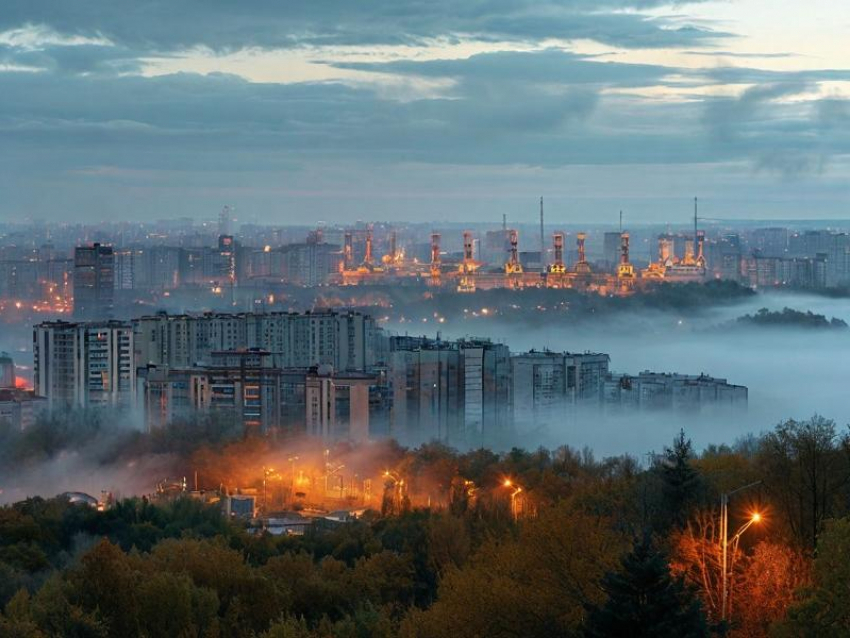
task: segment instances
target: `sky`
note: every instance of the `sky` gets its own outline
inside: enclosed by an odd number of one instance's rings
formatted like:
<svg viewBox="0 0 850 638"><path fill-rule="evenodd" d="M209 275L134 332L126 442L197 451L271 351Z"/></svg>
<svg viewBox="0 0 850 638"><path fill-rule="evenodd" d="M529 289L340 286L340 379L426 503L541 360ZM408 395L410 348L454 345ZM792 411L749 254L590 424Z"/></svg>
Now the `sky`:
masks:
<svg viewBox="0 0 850 638"><path fill-rule="evenodd" d="M652 0L275 0L4 0L0 18L0 221L53 220L143 220L186 216L212 220L227 203L240 221L282 224L345 223L357 220L444 221L534 220L539 196L545 196L549 221L615 222L620 209L638 223L687 220L693 196L700 196L702 214L719 219L850 219L850 4L833 0L738 0L674 3Z"/></svg>

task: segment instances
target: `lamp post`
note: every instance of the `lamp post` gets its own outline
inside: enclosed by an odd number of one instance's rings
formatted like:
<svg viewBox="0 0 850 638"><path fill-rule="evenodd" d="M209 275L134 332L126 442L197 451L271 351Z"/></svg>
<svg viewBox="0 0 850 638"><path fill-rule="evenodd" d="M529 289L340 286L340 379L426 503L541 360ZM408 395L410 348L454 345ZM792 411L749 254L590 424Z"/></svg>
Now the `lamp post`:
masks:
<svg viewBox="0 0 850 638"><path fill-rule="evenodd" d="M510 479L505 479L503 486L510 488L514 488L510 496L511 513L515 522L518 520L518 512L516 506L516 498L518 494L522 492L522 487L517 485Z"/></svg>
<svg viewBox="0 0 850 638"><path fill-rule="evenodd" d="M762 481L756 481L721 495L721 539L722 555L721 559L722 565L722 587L721 610L721 621L727 620L728 598L728 547L729 543L728 532L728 505L729 497L734 494L750 488L760 484ZM754 513L748 521L737 531L732 540L736 542L745 531L754 523L760 522L761 518L760 514Z"/></svg>
<svg viewBox="0 0 850 638"><path fill-rule="evenodd" d="M273 468L269 468L263 467L263 506L264 514L267 509L267 481L269 477L273 476L275 472Z"/></svg>

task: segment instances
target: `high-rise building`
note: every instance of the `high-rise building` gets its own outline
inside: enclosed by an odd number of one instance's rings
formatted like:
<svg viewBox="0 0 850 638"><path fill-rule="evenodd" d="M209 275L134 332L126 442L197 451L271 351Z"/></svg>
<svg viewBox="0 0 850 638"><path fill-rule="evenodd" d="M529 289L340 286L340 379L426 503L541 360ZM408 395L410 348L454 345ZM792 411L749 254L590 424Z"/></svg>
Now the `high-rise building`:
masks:
<svg viewBox="0 0 850 638"><path fill-rule="evenodd" d="M14 362L10 355L5 352L0 352L0 389L16 388L16 378Z"/></svg>
<svg viewBox="0 0 850 638"><path fill-rule="evenodd" d="M194 414L215 414L238 423L246 432L265 432L281 424L281 369L272 367L269 353L256 349L214 352L209 366L177 368L151 366L141 369L144 391L143 403L147 428L154 429L165 426L178 418L187 418Z"/></svg>
<svg viewBox="0 0 850 638"><path fill-rule="evenodd" d="M661 410L672 410L695 414L707 409L746 407L748 399L748 388L730 384L725 379L715 378L704 375L691 375L649 372L645 371L637 375L610 374L605 383L604 404L607 409L616 411Z"/></svg>
<svg viewBox="0 0 850 638"><path fill-rule="evenodd" d="M372 367L381 355L381 331L371 316L351 311L320 310L306 313L245 313L241 314L209 313L198 315L170 315L163 313L135 319L137 359L139 367L150 364L183 367L209 362L212 352L245 348L259 348L270 352L277 368L307 368L318 365L329 365L338 371L364 371Z"/></svg>
<svg viewBox="0 0 850 638"><path fill-rule="evenodd" d="M485 340L464 340L449 342L424 338L394 337L390 341L389 385L392 398L391 431L393 436L407 443L435 440L451 443L476 443L504 432L509 424L510 363L508 346Z"/></svg>
<svg viewBox="0 0 850 638"><path fill-rule="evenodd" d="M531 351L527 353L511 356L511 404L514 424L521 429L529 425L539 426L560 419L567 407L575 405L598 406L602 400L605 381L609 365L609 355L593 353L579 354Z"/></svg>
<svg viewBox="0 0 850 638"><path fill-rule="evenodd" d="M346 440L356 442L367 441L370 437L370 419L374 397L378 388L378 376L362 373L349 373L335 374L330 366L320 366L311 370L306 377L306 434L328 440Z"/></svg>
<svg viewBox="0 0 850 638"><path fill-rule="evenodd" d="M119 407L130 407L135 404L136 388L136 370L134 362L134 348L133 329L130 324L116 321L85 323L56 322L43 322L35 327L33 336L34 368L34 389L37 394L45 397L51 409L106 406Z"/></svg>
<svg viewBox="0 0 850 638"><path fill-rule="evenodd" d="M91 246L80 246L75 249L73 286L74 294L74 304L73 308L75 318L83 320L106 320L112 317L114 302L114 253L112 247L95 243Z"/></svg>

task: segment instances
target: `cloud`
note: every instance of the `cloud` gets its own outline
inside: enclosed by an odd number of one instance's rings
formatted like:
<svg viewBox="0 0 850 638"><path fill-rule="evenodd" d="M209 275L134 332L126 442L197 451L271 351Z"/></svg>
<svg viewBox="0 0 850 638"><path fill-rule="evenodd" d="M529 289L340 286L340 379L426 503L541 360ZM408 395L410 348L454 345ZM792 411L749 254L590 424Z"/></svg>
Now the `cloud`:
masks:
<svg viewBox="0 0 850 638"><path fill-rule="evenodd" d="M218 51L251 46L275 48L309 45L360 45L421 43L434 38L455 36L459 38L524 40L588 38L624 47L685 46L726 35L700 27L670 25L659 19L649 20L640 12L668 4L662 0L500 0L404 2L397 0L367 0L359 3L348 0L256 0L239 4L226 0L183 0L178 4L165 0L91 0L81 3L69 3L62 0L7 0L0 15L0 30L10 31L26 25L45 25L56 32L89 39L103 37L132 48L171 51L203 45Z"/></svg>
<svg viewBox="0 0 850 638"><path fill-rule="evenodd" d="M565 171L594 170L601 194L613 197L618 185L606 176L617 167L633 167L637 174L685 165L708 176L722 164L779 174L818 172L849 149L847 104L839 98L816 100L821 83L850 81L850 71L839 69L786 72L747 67L684 68L659 64L624 63L619 56L592 57L563 49L571 40L594 41L602 51L647 48L745 59L752 54L710 49L732 41L714 24L666 14L662 0L495 0L407 2L396 0L303 0L238 3L222 0L149 1L93 0L83 2L7 0L0 17L0 187L8 196L0 212L18 212L14 201L42 208L71 194L95 208L107 197L121 205L128 193L142 201L153 192L167 193L163 200L179 213L187 200L233 187L246 199L254 193L364 191L383 175L398 176L398 190L415 183L419 192L438 193L443 182L474 173L477 194L500 185L508 168L526 177L537 170ZM285 65L297 59L300 72L263 82L217 60L247 52L245 65ZM731 85L753 85L736 98L713 97L711 92L730 91ZM166 59L165 73L150 78L150 59ZM449 42L453 59L432 59ZM321 68L321 81L308 73ZM378 45L406 45L386 51Z"/></svg>
<svg viewBox="0 0 850 638"><path fill-rule="evenodd" d="M365 63L328 62L339 68L352 69L364 71L432 77L446 77L460 79L468 83L497 82L521 82L529 84L558 85L591 85L628 87L643 86L659 82L666 76L680 71L663 66L599 61L558 49L548 49L542 51L526 52L508 51L478 54L462 59L448 59L425 61L406 60L387 62Z"/></svg>

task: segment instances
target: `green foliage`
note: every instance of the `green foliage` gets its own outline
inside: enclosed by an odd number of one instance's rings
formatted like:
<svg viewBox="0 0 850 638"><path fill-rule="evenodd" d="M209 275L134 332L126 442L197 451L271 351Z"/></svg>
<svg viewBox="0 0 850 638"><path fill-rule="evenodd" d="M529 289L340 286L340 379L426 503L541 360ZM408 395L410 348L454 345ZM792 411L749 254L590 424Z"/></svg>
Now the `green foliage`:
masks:
<svg viewBox="0 0 850 638"><path fill-rule="evenodd" d="M461 454L438 444L411 451L389 446L379 452L381 467L399 468L414 490L432 495L437 506L385 517L374 512L363 519L297 536L254 535L226 520L218 509L189 498L152 502L143 498L123 499L104 512L60 499L33 498L0 509L0 636L157 636L432 637L617 635L704 635L703 615L689 590L669 574L665 551L674 556L674 569L696 587L716 623L718 579L717 495L756 480L764 481L765 522L746 531L733 552L730 636L761 637L771 625L783 635L844 635L848 544L848 522L828 523L829 518L850 515L850 443L832 422L816 417L807 421L782 423L770 434L696 454L683 431L657 461L644 468L630 456L597 460L589 449L511 450L502 454L480 449ZM518 522L510 515L506 476L522 487L523 513ZM818 557L813 584L794 597L793 590L809 583L809 549L817 538ZM657 548L640 544L623 560L637 531L652 530ZM216 453L206 453L207 466L215 465ZM695 513L702 515L703 527L693 527Z"/></svg>
<svg viewBox="0 0 850 638"><path fill-rule="evenodd" d="M683 638L696 638L709 635L699 601L695 594L686 587L682 578L672 578L665 556L653 548L650 538L646 535L623 560L621 571L606 574L602 581L602 588L609 598L603 605L591 607L585 635L591 638L605 638L613 636L630 636L636 638L654 638L660 636L675 636Z"/></svg>
<svg viewBox="0 0 850 638"><path fill-rule="evenodd" d="M664 459L659 468L662 481L662 486L666 519L670 525L682 526L686 522L691 511L699 502L704 493L703 479L692 463L694 456L691 441L685 437L684 429L674 440L673 447L665 449Z"/></svg>
<svg viewBox="0 0 850 638"><path fill-rule="evenodd" d="M740 317L736 320L738 324L771 327L798 327L818 329L846 329L849 325L844 321L834 317L830 319L823 315L814 313L810 311L802 312L787 307L780 311L770 311L766 308L762 308L755 314L748 314Z"/></svg>
<svg viewBox="0 0 850 638"><path fill-rule="evenodd" d="M846 431L839 433L833 421L816 415L807 421L788 420L763 437L757 461L758 468L775 507L780 514L779 520L786 525L790 539L804 549L814 549L821 526L825 520L845 512L850 484L850 434Z"/></svg>
<svg viewBox="0 0 850 638"><path fill-rule="evenodd" d="M778 637L823 638L850 636L850 559L850 517L828 522L818 539L817 554L813 564L813 582L811 587L805 588L800 592L798 601L789 608L786 620L775 627L774 635Z"/></svg>
<svg viewBox="0 0 850 638"><path fill-rule="evenodd" d="M427 612L413 614L404 622L402 636L472 638L478 636L543 636L575 635L583 621L585 604L601 601L598 581L605 572L614 567L624 546L623 539L611 529L606 520L584 514L562 504L523 526L517 537L487 542L468 565L458 570L451 570L441 584L437 601Z"/></svg>

